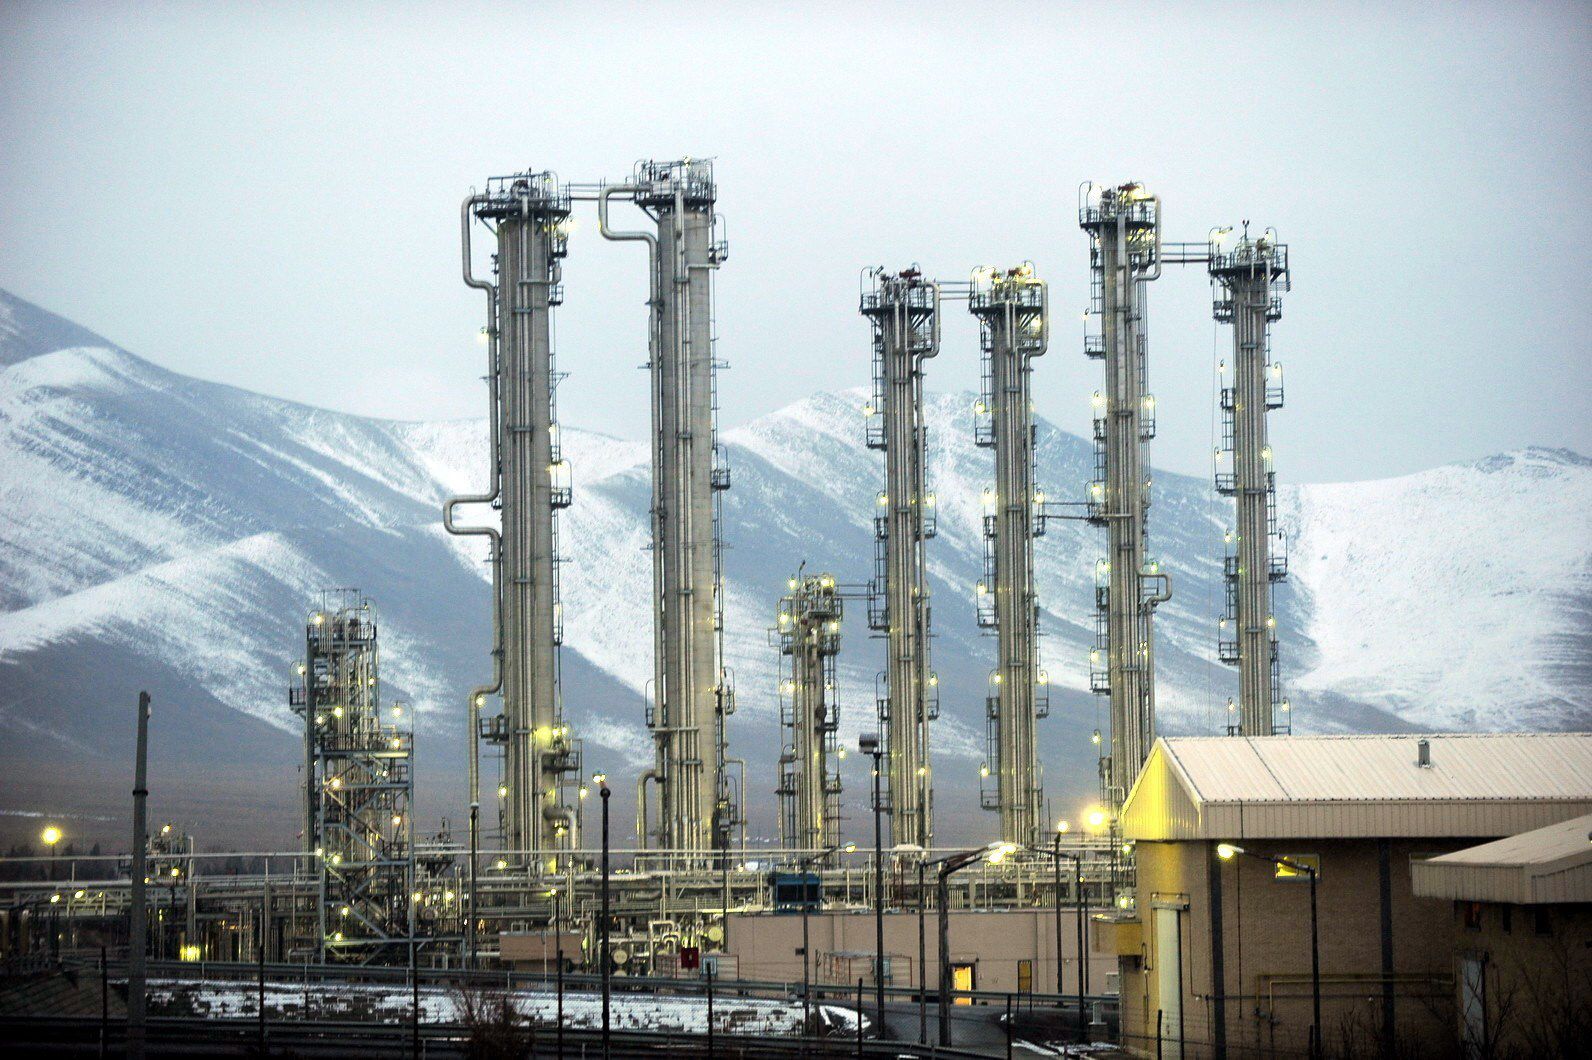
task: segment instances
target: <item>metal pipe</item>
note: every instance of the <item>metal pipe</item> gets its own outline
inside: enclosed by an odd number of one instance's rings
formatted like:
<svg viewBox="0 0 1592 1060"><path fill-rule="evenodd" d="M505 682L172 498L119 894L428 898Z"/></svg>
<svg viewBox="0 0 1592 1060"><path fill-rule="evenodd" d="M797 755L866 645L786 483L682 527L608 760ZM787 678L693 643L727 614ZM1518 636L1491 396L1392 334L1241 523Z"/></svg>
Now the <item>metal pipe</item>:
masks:
<svg viewBox="0 0 1592 1060"><path fill-rule="evenodd" d="M656 784L657 778L656 770L646 770L638 777L636 787L636 823L637 847L643 851L647 849L647 833L646 829L647 815L647 799L645 785L650 780Z"/></svg>
<svg viewBox="0 0 1592 1060"><path fill-rule="evenodd" d="M497 500L501 491L501 414L498 382L499 368L498 290L493 283L473 276L470 224L472 207L488 197L474 194L465 198L461 206L462 277L466 286L486 292L487 302L489 417L489 490L481 494L452 496L445 501L443 509L445 531L456 536L486 536L490 542L492 609L492 680L471 690L467 699L469 819L471 849L468 878L467 960L474 956L474 906L479 837L479 770L480 709L486 696L501 691L503 679L503 654L501 568L501 535L492 527L458 527L454 521L454 508L462 504L489 504Z"/></svg>
<svg viewBox="0 0 1592 1060"><path fill-rule="evenodd" d="M649 291L647 304L649 309L647 342L649 365L660 355L661 335L661 253L657 236L644 230L615 230L609 225L609 199L616 194L635 195L640 185L629 183L603 186L597 196L600 234L609 241L639 241L647 244ZM653 704L656 712L665 684L665 651L662 625L655 618L653 624L654 655ZM661 398L659 372L650 371L651 402L650 407L652 445L655 451L658 444ZM658 519L662 501L659 477L655 472L650 478L651 497L650 510L654 543L658 537ZM662 566L653 562L653 598L655 608L665 598ZM638 801L638 846L645 849L648 830L644 804ZM659 754L658 767L648 773L660 788L660 815L662 811L662 782L666 759ZM666 828L660 819L658 829L661 837Z"/></svg>

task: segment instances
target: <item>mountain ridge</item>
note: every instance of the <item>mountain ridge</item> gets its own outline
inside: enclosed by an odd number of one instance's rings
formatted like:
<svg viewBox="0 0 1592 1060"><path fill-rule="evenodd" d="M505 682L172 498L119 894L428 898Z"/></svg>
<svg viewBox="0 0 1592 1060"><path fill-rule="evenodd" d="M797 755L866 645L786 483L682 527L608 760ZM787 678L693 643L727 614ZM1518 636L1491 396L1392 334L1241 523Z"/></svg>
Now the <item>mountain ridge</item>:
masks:
<svg viewBox="0 0 1592 1060"><path fill-rule="evenodd" d="M193 747L162 745L168 769L196 756L222 777L252 763L291 771L295 760L284 691L303 616L326 586L361 585L382 613L383 684L415 704L421 730L421 777L438 806L459 805L463 694L488 671L488 594L479 542L442 533L439 504L446 495L478 489L486 475L485 419L391 420L337 413L184 376L109 344L40 351L56 335L92 334L0 293L0 498L9 514L0 538L0 763L14 779L0 784L0 811L32 809L49 785L29 759L97 768L122 756L120 729L107 735L99 703L125 696L139 672L155 673L195 716ZM1293 544L1294 579L1277 593L1285 681L1304 729L1592 727L1592 547L1584 516L1592 510L1592 460L1568 450L1528 447L1474 461L1368 482L1293 485L1280 492L1280 516ZM883 475L880 457L861 445L863 390L823 391L723 433L735 481L725 500L726 652L742 702L730 738L768 776L778 747L770 621L785 579L804 559L855 582L871 573L873 499ZM641 716L650 669L647 445L566 427L562 445L575 470L576 503L564 516L565 705L592 761L632 768L651 756ZM929 397L930 484L939 497L940 532L929 553L944 714L934 736L948 833L975 819L986 677L993 645L974 625L971 591L982 563L980 492L992 469L971 438L971 394ZM1160 471L1150 520L1153 546L1177 583L1157 625L1161 725L1167 731L1220 731L1234 675L1213 660L1225 504L1204 480ZM1037 544L1038 579L1055 716L1041 726L1041 754L1057 794L1072 797L1092 786L1092 729L1103 728L1103 705L1086 691L1096 530L1060 522ZM842 724L848 739L870 724L878 645L852 633L841 656ZM1040 479L1055 497L1080 489L1093 463L1088 441L1039 423ZM748 800L765 830L772 797L760 782ZM237 727L239 758L216 733ZM33 334L4 324L34 320Z"/></svg>

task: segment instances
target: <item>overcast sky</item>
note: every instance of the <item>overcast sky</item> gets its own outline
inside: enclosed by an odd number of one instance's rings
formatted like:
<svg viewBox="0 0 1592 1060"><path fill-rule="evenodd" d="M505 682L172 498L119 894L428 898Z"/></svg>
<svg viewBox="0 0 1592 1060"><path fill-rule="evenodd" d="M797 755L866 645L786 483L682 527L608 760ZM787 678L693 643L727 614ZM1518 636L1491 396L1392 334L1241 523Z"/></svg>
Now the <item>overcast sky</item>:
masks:
<svg viewBox="0 0 1592 1060"><path fill-rule="evenodd" d="M1288 406L1273 419L1280 477L1315 481L1391 475L1534 443L1592 451L1589 335L1588 4L1132 5L1116 4L546 5L27 4L0 5L0 284L175 370L336 409L410 419L481 414L480 296L459 282L457 204L485 176L533 167L583 181L627 176L636 158L713 155L732 248L719 287L723 419L732 426L818 390L866 383L869 329L855 310L859 269L916 262L942 279L1030 258L1052 283L1053 341L1035 377L1041 414L1085 432L1100 366L1080 353L1088 244L1075 223L1078 182L1141 180L1164 197L1167 239L1200 240L1213 224L1273 225L1291 246L1296 280L1273 344L1287 368ZM645 422L643 254L635 244L604 244L588 216L573 235L558 326L564 423L634 437ZM1158 397L1157 465L1204 475L1210 467L1213 352L1230 341L1212 323L1205 275L1170 267L1150 295L1151 384ZM962 305L950 305L932 390L977 387L977 334Z"/></svg>

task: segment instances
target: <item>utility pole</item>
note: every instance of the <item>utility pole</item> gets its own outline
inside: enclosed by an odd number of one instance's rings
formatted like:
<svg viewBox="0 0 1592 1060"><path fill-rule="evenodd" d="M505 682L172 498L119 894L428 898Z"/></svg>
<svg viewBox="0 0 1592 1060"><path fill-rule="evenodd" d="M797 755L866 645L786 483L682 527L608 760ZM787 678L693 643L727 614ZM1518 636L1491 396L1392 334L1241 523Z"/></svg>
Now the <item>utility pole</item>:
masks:
<svg viewBox="0 0 1592 1060"><path fill-rule="evenodd" d="M146 691L139 694L136 734L135 782L133 790L133 836L130 921L129 932L129 968L127 1053L131 1060L143 1060L145 1043L147 922L145 884L147 871L146 854L147 751L150 696Z"/></svg>

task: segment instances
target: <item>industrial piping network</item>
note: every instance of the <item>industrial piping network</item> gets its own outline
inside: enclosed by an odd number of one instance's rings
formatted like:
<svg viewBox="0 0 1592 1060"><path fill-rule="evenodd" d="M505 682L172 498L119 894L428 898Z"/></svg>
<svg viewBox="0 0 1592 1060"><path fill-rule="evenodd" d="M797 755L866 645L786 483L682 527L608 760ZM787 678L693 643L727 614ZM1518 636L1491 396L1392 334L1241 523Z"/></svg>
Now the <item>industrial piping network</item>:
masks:
<svg viewBox="0 0 1592 1060"><path fill-rule="evenodd" d="M869 627L886 635L887 659L876 701L885 745L885 783L880 807L890 814L893 843L927 848L932 845L932 788L929 759L930 722L938 716L937 678L930 664L930 596L924 542L935 534L934 496L927 488L927 430L923 422L923 363L939 354L941 284L925 278L916 266L892 275L881 268L867 270L859 307L873 330L874 392L865 411L866 445L885 452L886 482L875 518L874 598L869 607Z"/></svg>
<svg viewBox="0 0 1592 1060"><path fill-rule="evenodd" d="M1289 730L1289 704L1282 697L1272 586L1287 575L1286 541L1277 524L1275 477L1267 434L1267 413L1283 405L1282 365L1271 358L1270 324L1281 317L1281 297L1290 286L1287 249L1271 230L1251 239L1246 226L1236 240L1232 228L1215 229L1209 238L1208 263L1215 320L1232 325L1233 364L1220 363L1220 406L1223 416L1223 440L1216 452L1216 491L1235 498L1235 526L1228 531L1224 570L1226 607L1219 623L1218 654L1222 661L1237 665L1240 685L1236 725L1229 719L1229 731L1248 736Z"/></svg>
<svg viewBox="0 0 1592 1060"><path fill-rule="evenodd" d="M479 849L480 739L504 745L504 774L499 790L504 849L527 853L540 871L559 872L558 852L578 844L567 779L580 772L580 746L562 720L557 649L562 640L556 512L570 503L569 467L558 448L550 310L562 300L558 262L565 256L572 200L596 201L601 232L608 240L645 242L649 250L648 347L652 397L653 477L652 516L655 600L653 704L647 710L657 749L656 766L639 780L638 838L683 853L727 852L740 819L745 765L727 755L726 719L734 710L733 688L722 660L720 494L729 487L729 469L715 440L716 370L711 274L727 257L727 244L720 236L710 161L639 162L632 179L622 184L561 185L551 173L530 171L490 180L484 194L467 197L462 210L464 281L487 294L491 477L488 492L448 499L443 516L449 533L483 535L490 543L494 606L493 678L469 696L472 850ZM473 276L470 242L471 220L486 223L496 236L496 283ZM631 200L654 220L657 233L616 231L607 223L611 198ZM501 507L503 528L457 526L454 509L469 503ZM650 780L659 791L656 821L649 821L644 786ZM488 695L503 693L503 713L481 718Z"/></svg>
<svg viewBox="0 0 1592 1060"><path fill-rule="evenodd" d="M1091 690L1110 697L1110 748L1100 761L1101 792L1111 806L1121 806L1153 744L1155 711L1153 628L1154 608L1171 598L1171 579L1147 553L1146 522L1150 500L1148 441L1154 436L1154 397L1147 392L1146 284L1161 276L1161 200L1133 182L1113 189L1086 184L1080 188L1079 224L1091 236L1091 313L1101 330L1085 337L1085 354L1104 361L1104 387L1094 395L1096 464L1088 495L1089 520L1107 530L1107 554L1096 565L1096 644L1091 653Z"/></svg>
<svg viewBox="0 0 1592 1060"><path fill-rule="evenodd" d="M487 295L492 479L486 493L449 499L443 512L449 532L489 538L494 591L493 677L470 694L472 849L477 847L481 738L505 745L501 817L505 850L524 850L540 871L559 872L557 852L579 844L564 778L579 771L579 745L563 723L558 692L557 510L569 503L568 467L558 452L551 325L573 200L595 201L604 239L643 242L648 247L655 668L647 717L656 744L655 766L638 777L638 842L689 858L728 852L738 827L744 844L744 763L729 757L726 724L735 700L723 654L720 499L730 473L716 440L716 368L711 275L726 258L710 162L641 162L624 184L562 185L545 171L495 178L463 204L464 280ZM939 353L941 299L965 298L980 324L985 386L975 413L977 441L995 451L995 485L985 496L986 573L977 598L980 625L995 630L999 651L986 704L992 786L982 801L1000 812L1002 840L1030 844L1040 836L1041 777L1034 722L1046 714L1048 678L1040 667L1032 550L1051 509L1036 483L1030 364L1049 344L1048 290L1028 264L1005 273L976 269L970 284L941 284L917 270L867 269L859 307L873 330L874 390L864 411L866 444L885 453L885 487L878 497L874 575L864 591L870 625L888 645L875 701L886 748L886 798L894 844L929 847L933 837L929 726L938 714L937 679L930 662L930 598L924 543L936 533L923 412L923 367ZM1160 198L1132 183L1080 188L1079 223L1091 240L1091 316L1099 330L1085 335L1085 353L1104 362L1104 386L1095 396L1096 471L1081 509L1106 531L1107 553L1098 563L1091 688L1110 699L1110 746L1100 765L1102 794L1118 807L1137 775L1154 736L1154 611L1171 596L1171 578L1147 552L1148 442L1154 433L1154 397L1147 391L1146 284L1160 277L1164 263L1206 264L1216 293L1216 319L1234 322L1234 385L1221 390L1232 473L1217 472L1217 489L1237 496L1236 548L1225 564L1236 641L1221 639L1219 656L1240 666L1243 733L1271 732L1279 677L1269 585L1284 572L1264 414L1281 403L1280 370L1269 358L1269 330L1288 284L1287 251L1269 234L1226 250L1220 230L1205 244L1163 244ZM832 845L838 798L832 686L842 591L802 575L782 606L778 643L791 662L790 774L781 778L786 842ZM487 223L497 236L496 283L472 275L471 220ZM613 198L629 200L653 220L656 230L616 231L608 220ZM464 503L501 506L503 528L456 526L453 510ZM797 615L822 613L813 652L802 651ZM503 714L482 718L486 697L502 691Z"/></svg>
<svg viewBox="0 0 1592 1060"><path fill-rule="evenodd" d="M993 791L981 785L981 804L1000 813L1001 841L1030 846L1040 843L1043 796L1035 726L1038 719L1048 714L1048 678L1039 665L1039 608L1034 571L1034 540L1044 529L1043 495L1036 485L1035 434L1032 389L1032 359L1045 354L1049 338L1048 288L1028 263L1002 273L987 268L974 271L969 309L979 321L984 385L974 409L975 443L994 449L995 485L983 495L984 575L976 589L978 624L996 631L998 664L990 673L986 712L988 753L980 779L996 776Z"/></svg>

